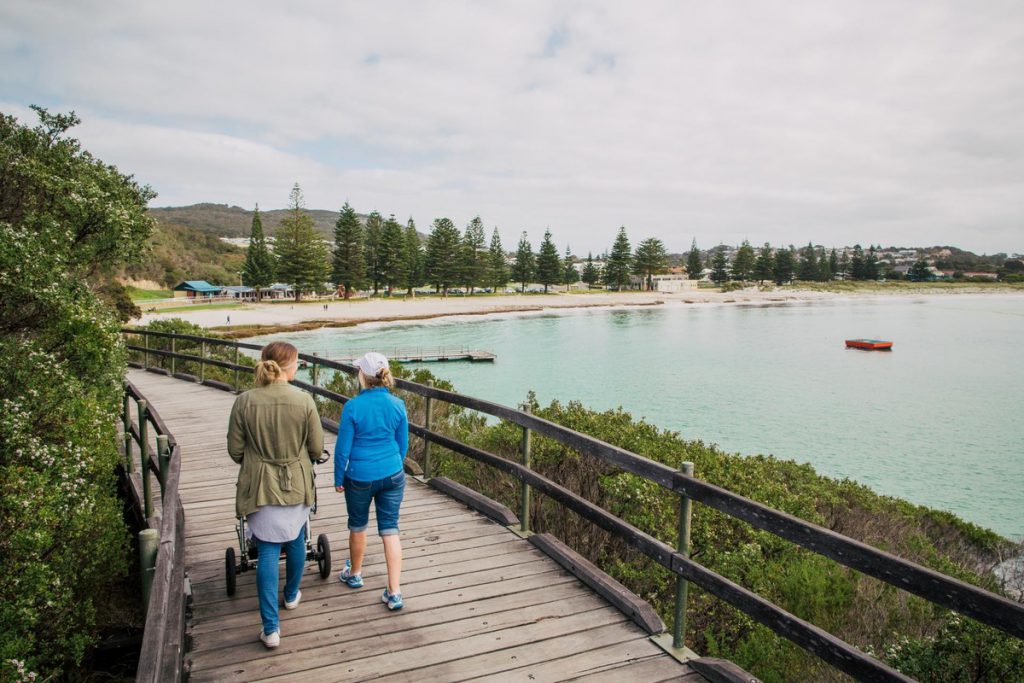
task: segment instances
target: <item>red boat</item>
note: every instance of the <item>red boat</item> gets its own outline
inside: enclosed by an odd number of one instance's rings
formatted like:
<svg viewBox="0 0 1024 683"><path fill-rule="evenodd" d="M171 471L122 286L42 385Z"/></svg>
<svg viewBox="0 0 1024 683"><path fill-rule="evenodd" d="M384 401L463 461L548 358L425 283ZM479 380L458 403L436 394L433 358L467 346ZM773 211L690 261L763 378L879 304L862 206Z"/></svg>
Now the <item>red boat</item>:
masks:
<svg viewBox="0 0 1024 683"><path fill-rule="evenodd" d="M891 350L892 348L893 342L880 340L866 339L849 339L845 342L847 348L854 348L866 350Z"/></svg>

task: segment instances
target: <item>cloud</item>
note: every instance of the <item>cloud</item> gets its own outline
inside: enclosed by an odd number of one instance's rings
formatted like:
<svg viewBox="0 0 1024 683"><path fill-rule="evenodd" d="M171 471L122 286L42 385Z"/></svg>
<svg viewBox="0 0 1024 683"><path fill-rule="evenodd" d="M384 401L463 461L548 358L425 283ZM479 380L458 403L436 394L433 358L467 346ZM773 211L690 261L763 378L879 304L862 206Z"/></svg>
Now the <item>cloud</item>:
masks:
<svg viewBox="0 0 1024 683"><path fill-rule="evenodd" d="M348 199L357 209L414 216L421 226L444 214L462 224L478 213L510 241L522 228L538 239L545 227L578 252L608 248L619 225L626 225L634 241L658 235L674 250L684 250L694 235L702 246L725 242L955 244L982 251L1024 251L1024 6L1014 2L897 4L883 2L683 5L675 3L483 3L293 4L81 2L66 6L28 1L5 3L0 12L0 96L12 106L32 103L79 111L85 121L78 134L92 151L155 186L159 205L205 201L282 206L293 181L302 183L309 206L335 208Z"/></svg>

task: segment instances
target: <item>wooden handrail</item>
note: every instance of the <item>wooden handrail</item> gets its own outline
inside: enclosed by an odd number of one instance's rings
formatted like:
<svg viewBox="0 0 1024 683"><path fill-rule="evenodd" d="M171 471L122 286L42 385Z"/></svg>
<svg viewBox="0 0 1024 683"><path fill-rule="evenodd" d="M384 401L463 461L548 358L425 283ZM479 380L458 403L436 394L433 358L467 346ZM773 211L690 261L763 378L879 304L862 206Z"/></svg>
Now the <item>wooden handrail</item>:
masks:
<svg viewBox="0 0 1024 683"><path fill-rule="evenodd" d="M1024 638L1024 606L1008 599L774 509L595 438L522 411L504 405L397 378L395 386L413 394L488 414L535 432L592 457L653 482L854 569L994 627L1019 638ZM617 536L667 568L702 587L818 657L863 680L909 680L877 660L700 565L593 504L522 465L464 444L411 423L410 432L428 441L502 470L537 488L566 507ZM123 331L259 351L261 346L242 342L127 328ZM130 345L131 350L248 372L251 368L224 361ZM300 352L299 359L353 375L359 372L355 366ZM343 404L349 397L300 381L291 382L298 388Z"/></svg>
<svg viewBox="0 0 1024 683"><path fill-rule="evenodd" d="M134 399L147 401L146 420L152 427L157 436L167 436L170 455L166 477L161 473L158 455L152 454L140 464L155 475L163 491L159 529L159 543L144 629L136 678L139 683L157 681L181 681L184 673L185 631L185 557L184 512L178 493L180 477L180 447L153 405L131 382L125 381L125 393ZM127 431L137 445L141 443L139 426L130 421ZM135 492L129 501L133 507L141 508L141 498ZM148 524L142 509L136 509L137 516Z"/></svg>

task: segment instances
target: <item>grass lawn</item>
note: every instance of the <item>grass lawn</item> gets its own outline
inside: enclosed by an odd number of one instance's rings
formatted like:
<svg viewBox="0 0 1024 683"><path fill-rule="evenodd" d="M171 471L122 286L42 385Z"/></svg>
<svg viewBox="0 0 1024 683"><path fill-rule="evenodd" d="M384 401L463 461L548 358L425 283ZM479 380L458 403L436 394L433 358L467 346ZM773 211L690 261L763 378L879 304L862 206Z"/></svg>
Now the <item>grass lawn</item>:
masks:
<svg viewBox="0 0 1024 683"><path fill-rule="evenodd" d="M128 286L126 289L131 299L136 302L172 298L174 293L170 290L154 290L144 289Z"/></svg>

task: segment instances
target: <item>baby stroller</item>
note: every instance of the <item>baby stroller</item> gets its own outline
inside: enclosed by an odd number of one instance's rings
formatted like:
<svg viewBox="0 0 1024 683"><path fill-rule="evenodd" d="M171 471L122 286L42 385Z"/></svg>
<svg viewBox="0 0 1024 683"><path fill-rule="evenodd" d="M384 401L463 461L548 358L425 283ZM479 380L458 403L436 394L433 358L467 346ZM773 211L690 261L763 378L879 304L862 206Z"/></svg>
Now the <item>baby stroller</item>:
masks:
<svg viewBox="0 0 1024 683"><path fill-rule="evenodd" d="M236 562L235 547L227 547L225 554L226 592L228 596L233 596L236 590L236 578L239 573L255 570L258 564L258 553L254 537L246 538L246 521L244 516L239 518L236 527L240 560ZM318 534L314 548L310 520L317 512L317 492L314 484L314 501L304 527L306 554L306 562L316 561L321 579L325 579L331 574L331 554L328 536L324 534ZM321 464L327 461L329 454L325 449L320 457L314 464ZM314 467L314 483L316 476Z"/></svg>

